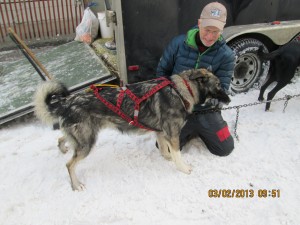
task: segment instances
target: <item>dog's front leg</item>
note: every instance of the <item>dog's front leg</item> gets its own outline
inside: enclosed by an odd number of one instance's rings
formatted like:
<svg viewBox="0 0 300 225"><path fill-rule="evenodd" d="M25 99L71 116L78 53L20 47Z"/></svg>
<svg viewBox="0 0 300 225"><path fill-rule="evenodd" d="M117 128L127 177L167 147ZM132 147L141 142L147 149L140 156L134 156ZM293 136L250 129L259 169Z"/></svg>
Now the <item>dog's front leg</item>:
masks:
<svg viewBox="0 0 300 225"><path fill-rule="evenodd" d="M176 138L172 137L168 143L169 148L173 161L174 161L177 168L179 170L187 174L190 174L192 170L192 167L184 162L181 156L181 153L179 147L179 139L177 136Z"/></svg>
<svg viewBox="0 0 300 225"><path fill-rule="evenodd" d="M156 132L158 147L162 155L166 160L171 161L172 159L171 155L168 148L168 144L165 138L164 137L162 132L158 132L157 134Z"/></svg>

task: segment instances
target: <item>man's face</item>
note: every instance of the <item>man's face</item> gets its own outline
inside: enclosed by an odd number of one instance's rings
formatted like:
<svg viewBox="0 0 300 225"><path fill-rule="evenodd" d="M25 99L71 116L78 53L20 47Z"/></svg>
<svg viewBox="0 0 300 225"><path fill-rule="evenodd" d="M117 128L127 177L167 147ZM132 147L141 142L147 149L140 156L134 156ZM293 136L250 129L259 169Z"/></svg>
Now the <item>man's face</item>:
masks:
<svg viewBox="0 0 300 225"><path fill-rule="evenodd" d="M216 27L212 26L202 27L201 24L200 20L198 20L198 25L200 32L199 31L200 39L205 46L208 47L212 46L218 39L220 36L222 32L221 30Z"/></svg>

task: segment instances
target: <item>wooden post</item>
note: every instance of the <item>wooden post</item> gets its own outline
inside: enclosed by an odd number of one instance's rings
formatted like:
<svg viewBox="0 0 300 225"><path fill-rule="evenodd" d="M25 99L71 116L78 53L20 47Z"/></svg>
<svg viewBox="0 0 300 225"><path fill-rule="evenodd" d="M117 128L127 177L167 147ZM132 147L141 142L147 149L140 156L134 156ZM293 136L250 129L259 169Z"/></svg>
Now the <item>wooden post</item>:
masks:
<svg viewBox="0 0 300 225"><path fill-rule="evenodd" d="M33 60L40 68L44 73L50 80L53 79L52 75L50 75L50 74L46 69L35 56L34 54L21 39L13 30L12 28L7 29L9 30L9 31L21 45L28 54Z"/></svg>

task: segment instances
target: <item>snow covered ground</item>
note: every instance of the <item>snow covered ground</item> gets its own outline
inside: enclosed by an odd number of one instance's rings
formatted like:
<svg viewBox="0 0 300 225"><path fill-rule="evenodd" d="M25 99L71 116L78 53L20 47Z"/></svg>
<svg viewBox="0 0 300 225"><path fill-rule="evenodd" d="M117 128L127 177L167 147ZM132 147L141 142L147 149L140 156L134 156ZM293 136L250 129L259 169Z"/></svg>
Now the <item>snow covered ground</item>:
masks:
<svg viewBox="0 0 300 225"><path fill-rule="evenodd" d="M7 225L137 225L200 225L254 225L258 224L271 225L300 225L300 114L300 97L290 100L285 113L282 112L284 101L272 103L270 112L264 112L264 104L240 108L238 127L239 142L235 141L235 148L232 154L227 157L218 157L211 154L200 140L192 140L182 151L184 160L193 165L193 170L190 176L176 170L174 164L163 159L154 145L155 141L153 133L142 136L124 135L112 130L106 130L100 134L96 145L90 155L80 163L76 170L79 178L86 186L86 190L82 192L75 192L71 190L69 178L65 164L72 157L72 152L62 155L57 148L57 140L61 134L35 120L30 120L1 127L0 133L0 224ZM255 102L258 96L258 90L251 90L246 94L238 94L232 97L232 101L229 106L240 105ZM300 93L300 78L297 82L289 85L278 93L274 98L280 98L287 94L294 95ZM223 114L233 134L236 115L236 110L225 110ZM264 190L274 190L276 197L263 196ZM230 198L226 197L228 192L223 190L228 190L245 196L240 198L237 194ZM215 196L220 195L220 197L209 197L209 193Z"/></svg>

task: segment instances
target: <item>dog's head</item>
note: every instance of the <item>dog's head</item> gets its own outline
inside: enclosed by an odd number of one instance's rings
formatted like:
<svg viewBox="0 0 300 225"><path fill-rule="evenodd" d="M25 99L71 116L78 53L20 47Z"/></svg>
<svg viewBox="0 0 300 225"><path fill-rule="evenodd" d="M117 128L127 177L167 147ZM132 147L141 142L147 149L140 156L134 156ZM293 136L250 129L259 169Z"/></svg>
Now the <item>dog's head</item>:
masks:
<svg viewBox="0 0 300 225"><path fill-rule="evenodd" d="M206 100L210 98L214 98L225 104L229 104L230 100L231 101L229 97L221 86L220 80L212 73L205 69L197 69L193 70L189 70L188 77L189 81L196 82L198 87L199 87L200 97L200 104L205 103Z"/></svg>

